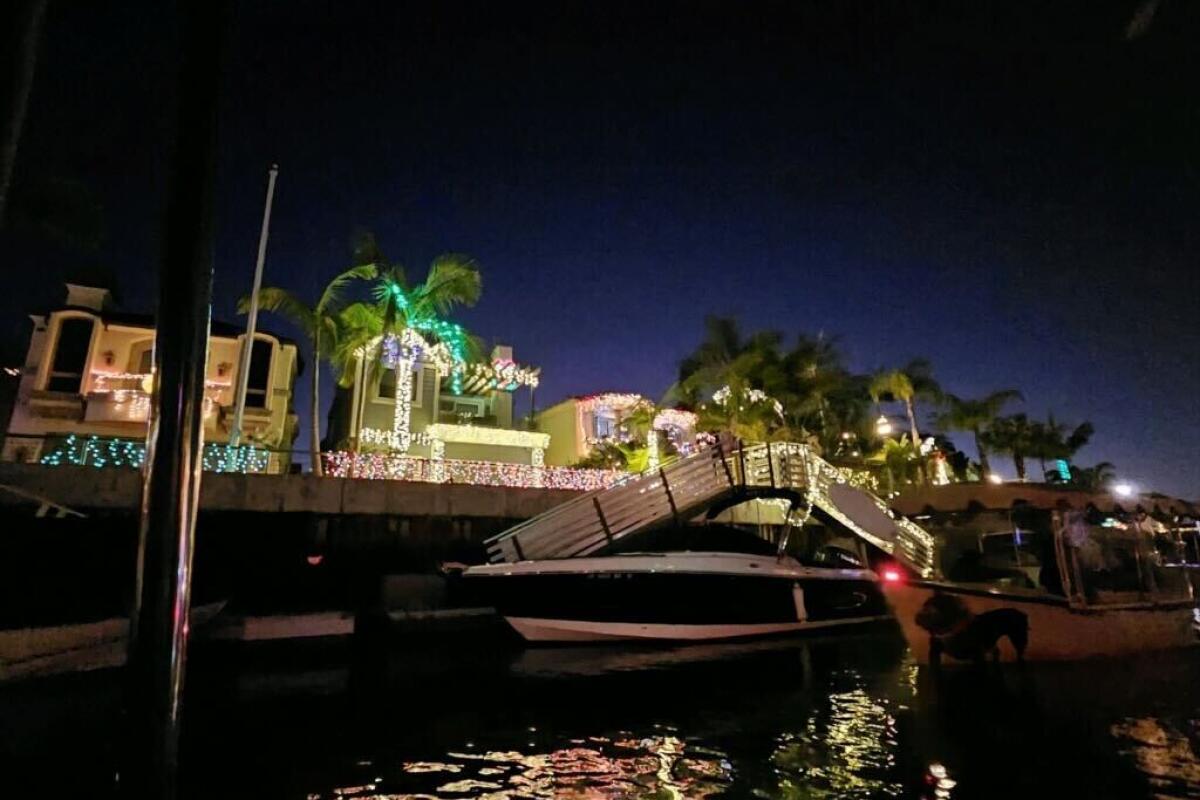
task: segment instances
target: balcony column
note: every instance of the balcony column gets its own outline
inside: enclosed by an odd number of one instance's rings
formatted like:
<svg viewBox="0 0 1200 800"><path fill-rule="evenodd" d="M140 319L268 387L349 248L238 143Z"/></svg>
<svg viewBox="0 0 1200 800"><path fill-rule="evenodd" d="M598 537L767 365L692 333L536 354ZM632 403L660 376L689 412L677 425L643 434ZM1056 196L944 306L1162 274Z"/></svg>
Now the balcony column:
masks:
<svg viewBox="0 0 1200 800"><path fill-rule="evenodd" d="M536 447L531 450L532 480L532 485L537 488L544 487L545 470L544 467L544 449Z"/></svg>
<svg viewBox="0 0 1200 800"><path fill-rule="evenodd" d="M433 482L440 483L446 481L445 470L444 456L445 450L445 442L439 438L430 437L430 477Z"/></svg>

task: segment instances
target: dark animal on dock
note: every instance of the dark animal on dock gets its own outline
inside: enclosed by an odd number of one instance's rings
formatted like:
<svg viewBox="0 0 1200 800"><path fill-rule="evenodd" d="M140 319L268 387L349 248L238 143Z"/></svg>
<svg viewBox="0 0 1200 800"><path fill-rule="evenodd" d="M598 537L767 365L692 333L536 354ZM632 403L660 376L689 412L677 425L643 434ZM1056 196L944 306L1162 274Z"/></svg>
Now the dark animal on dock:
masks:
<svg viewBox="0 0 1200 800"><path fill-rule="evenodd" d="M1023 661L1028 639L1028 617L1016 609L999 609L974 615L960 598L937 591L924 604L916 616L917 624L930 633L930 664L939 667L942 652L958 660L982 663L989 652L995 661L999 661L999 640L1006 636L1013 647L1018 661Z"/></svg>

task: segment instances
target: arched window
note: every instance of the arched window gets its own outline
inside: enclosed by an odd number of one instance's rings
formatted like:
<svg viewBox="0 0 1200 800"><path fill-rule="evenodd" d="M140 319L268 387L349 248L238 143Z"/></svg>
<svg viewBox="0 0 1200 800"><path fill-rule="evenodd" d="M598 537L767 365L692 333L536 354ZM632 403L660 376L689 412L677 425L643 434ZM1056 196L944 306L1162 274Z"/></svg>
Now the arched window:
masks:
<svg viewBox="0 0 1200 800"><path fill-rule="evenodd" d="M256 338L252 347L247 386L245 407L266 409L270 390L270 373L273 345L271 341Z"/></svg>
<svg viewBox="0 0 1200 800"><path fill-rule="evenodd" d="M127 372L143 375L151 373L153 366L153 357L154 339L148 339L131 344Z"/></svg>
<svg viewBox="0 0 1200 800"><path fill-rule="evenodd" d="M46 389L50 391L73 393L79 393L86 368L94 324L94 319L82 317L69 317L60 320L53 360L46 384Z"/></svg>

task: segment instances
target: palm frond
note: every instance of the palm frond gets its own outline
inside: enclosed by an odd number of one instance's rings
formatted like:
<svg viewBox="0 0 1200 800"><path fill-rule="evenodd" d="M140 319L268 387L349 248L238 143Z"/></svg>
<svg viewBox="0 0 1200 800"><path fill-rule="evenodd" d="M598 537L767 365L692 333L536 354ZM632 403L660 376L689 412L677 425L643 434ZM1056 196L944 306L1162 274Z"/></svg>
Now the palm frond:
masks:
<svg viewBox="0 0 1200 800"><path fill-rule="evenodd" d="M277 314L287 319L301 329L307 337L311 339L315 328L316 315L313 310L288 290L277 287L264 287L259 292L259 308L264 311ZM244 297L239 300L238 307L239 313L247 313L249 309L250 297Z"/></svg>
<svg viewBox="0 0 1200 800"><path fill-rule="evenodd" d="M451 253L438 256L431 264L425 281L413 290L413 303L420 313L443 315L456 305L472 306L478 301L482 291L482 279L476 261L465 255Z"/></svg>
<svg viewBox="0 0 1200 800"><path fill-rule="evenodd" d="M327 314L333 312L340 299L340 295L347 285L356 280L374 280L378 274L378 266L374 264L364 264L353 267L334 277L325 288L320 300L315 307L316 314Z"/></svg>

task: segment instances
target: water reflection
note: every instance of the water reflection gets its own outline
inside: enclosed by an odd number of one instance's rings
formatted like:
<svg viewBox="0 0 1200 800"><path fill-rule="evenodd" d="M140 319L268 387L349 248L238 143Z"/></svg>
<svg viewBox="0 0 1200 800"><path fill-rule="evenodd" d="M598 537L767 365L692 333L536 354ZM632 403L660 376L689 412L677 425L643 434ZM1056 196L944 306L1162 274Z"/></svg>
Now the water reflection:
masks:
<svg viewBox="0 0 1200 800"><path fill-rule="evenodd" d="M1200 798L1200 760L1195 753L1195 744L1169 722L1155 718L1124 719L1113 725L1111 731L1123 755L1131 758L1139 771L1144 774L1156 798ZM1192 721L1194 736L1200 736L1196 721Z"/></svg>
<svg viewBox="0 0 1200 800"><path fill-rule="evenodd" d="M831 694L826 704L815 712L801 732L782 734L771 760L781 773L779 788L781 797L826 798L900 797L905 789L895 776L896 755L898 743L895 719L882 698L871 696L861 684L861 676L851 672L848 677L861 685L851 690Z"/></svg>
<svg viewBox="0 0 1200 800"><path fill-rule="evenodd" d="M642 737L589 737L546 752L494 751L480 752L450 752L443 762L418 761L402 763L403 776L385 793L377 793L375 784L335 788L329 797L374 800L406 798L476 798L486 800L529 798L567 798L590 799L641 797L664 798L705 798L722 792L732 784L732 769L727 758L719 751L686 743L674 734ZM325 796L310 793L309 800L321 800Z"/></svg>

